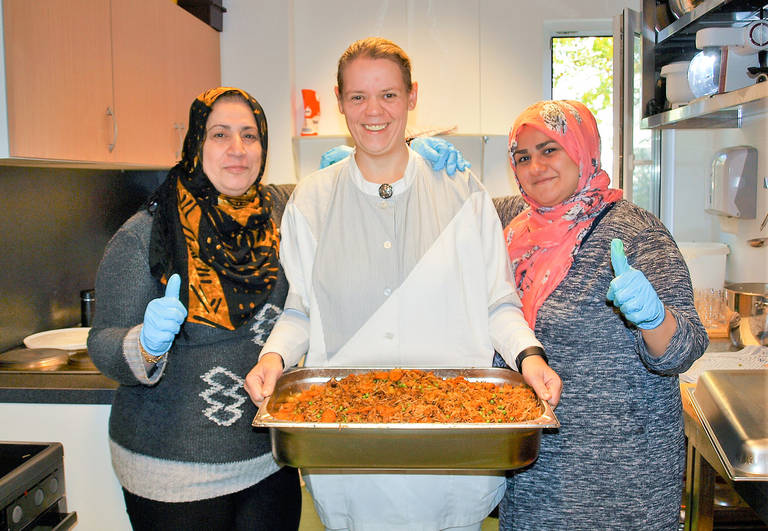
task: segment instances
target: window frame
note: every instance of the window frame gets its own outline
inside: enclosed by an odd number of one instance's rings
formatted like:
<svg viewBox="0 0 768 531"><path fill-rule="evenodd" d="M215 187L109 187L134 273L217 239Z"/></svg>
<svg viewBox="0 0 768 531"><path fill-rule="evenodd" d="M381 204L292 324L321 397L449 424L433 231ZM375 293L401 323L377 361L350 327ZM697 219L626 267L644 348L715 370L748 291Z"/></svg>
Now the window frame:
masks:
<svg viewBox="0 0 768 531"><path fill-rule="evenodd" d="M545 45L546 55L544 63L542 84L544 89L542 95L543 99L552 99L552 74L553 70L552 65L553 58L552 53L552 38L575 37L614 37L613 30L612 19L572 19L570 20L562 20L544 21L544 27Z"/></svg>

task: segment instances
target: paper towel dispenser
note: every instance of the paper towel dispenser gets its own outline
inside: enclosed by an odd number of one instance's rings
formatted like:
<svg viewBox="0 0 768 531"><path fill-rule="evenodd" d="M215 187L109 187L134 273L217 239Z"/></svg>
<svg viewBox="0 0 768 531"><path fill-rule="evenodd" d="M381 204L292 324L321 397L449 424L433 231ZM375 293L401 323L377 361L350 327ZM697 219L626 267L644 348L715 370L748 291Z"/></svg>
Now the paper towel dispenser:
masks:
<svg viewBox="0 0 768 531"><path fill-rule="evenodd" d="M752 219L756 218L757 200L757 150L749 146L736 146L724 149L716 153L713 160L711 171L708 177L705 211L712 214L745 219Z"/></svg>

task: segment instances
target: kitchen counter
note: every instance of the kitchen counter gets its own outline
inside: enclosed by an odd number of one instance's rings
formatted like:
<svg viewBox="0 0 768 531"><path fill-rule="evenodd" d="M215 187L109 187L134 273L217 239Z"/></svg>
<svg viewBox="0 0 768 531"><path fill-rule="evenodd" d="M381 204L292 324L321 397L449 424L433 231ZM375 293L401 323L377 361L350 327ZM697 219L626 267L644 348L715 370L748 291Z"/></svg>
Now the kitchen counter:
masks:
<svg viewBox="0 0 768 531"><path fill-rule="evenodd" d="M54 372L22 373L0 372L0 403L81 404L104 404L111 405L115 389L119 386L116 382L101 374L88 374L73 372Z"/></svg>
<svg viewBox="0 0 768 531"><path fill-rule="evenodd" d="M724 479L754 511L764 522L768 523L768 482L742 481L731 481L728 476L706 431L690 400L688 389L695 388L695 384L681 382L681 394L683 405L685 435L687 439L686 478L683 502L686 508L685 530L707 531L713 529L714 517L714 495L716 474ZM734 350L728 342L713 340L707 350L718 351Z"/></svg>

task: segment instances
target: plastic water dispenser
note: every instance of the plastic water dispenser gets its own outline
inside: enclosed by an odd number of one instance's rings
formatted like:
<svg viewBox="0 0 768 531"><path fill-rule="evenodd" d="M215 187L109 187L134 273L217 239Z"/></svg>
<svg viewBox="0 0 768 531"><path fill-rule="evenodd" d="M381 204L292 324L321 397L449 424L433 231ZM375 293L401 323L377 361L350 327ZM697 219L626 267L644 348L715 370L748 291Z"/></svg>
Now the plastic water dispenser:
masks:
<svg viewBox="0 0 768 531"><path fill-rule="evenodd" d="M757 150L749 146L735 146L718 151L713 158L711 171L708 177L705 211L716 215L746 219L754 219L756 215L757 201L756 197L757 185Z"/></svg>

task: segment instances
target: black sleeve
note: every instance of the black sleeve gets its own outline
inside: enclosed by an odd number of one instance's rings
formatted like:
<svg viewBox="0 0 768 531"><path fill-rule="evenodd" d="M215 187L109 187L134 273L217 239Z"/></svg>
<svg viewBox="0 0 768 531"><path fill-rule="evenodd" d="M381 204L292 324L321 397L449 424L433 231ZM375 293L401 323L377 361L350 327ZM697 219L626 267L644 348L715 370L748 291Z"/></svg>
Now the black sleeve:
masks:
<svg viewBox="0 0 768 531"><path fill-rule="evenodd" d="M528 206L521 195L517 195L513 196L506 196L493 198L493 202L499 216L503 228L507 227L508 223Z"/></svg>

